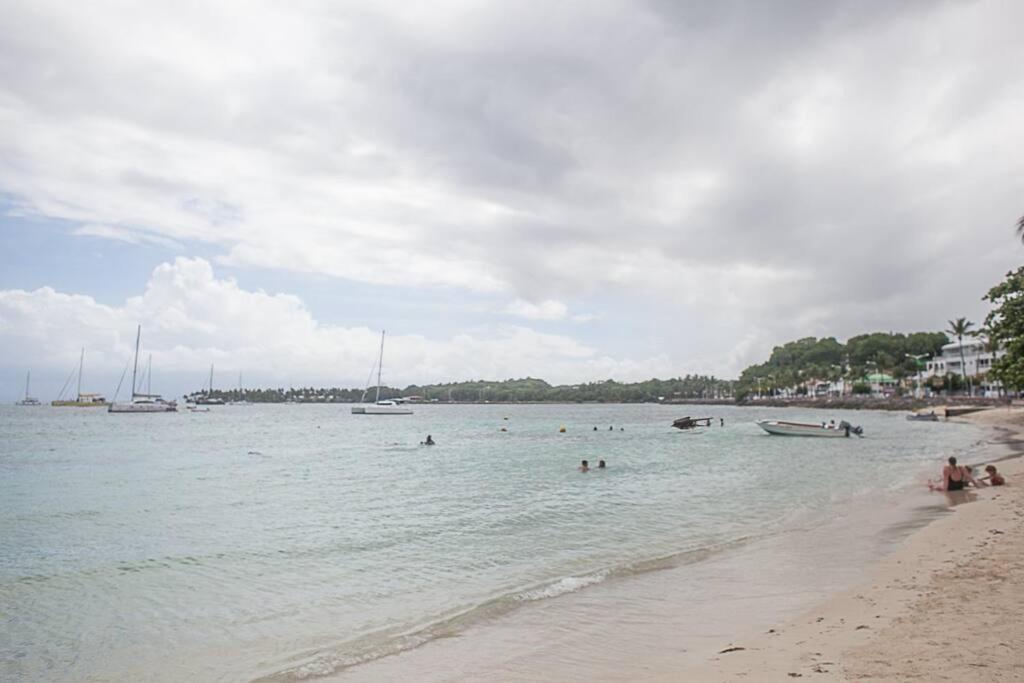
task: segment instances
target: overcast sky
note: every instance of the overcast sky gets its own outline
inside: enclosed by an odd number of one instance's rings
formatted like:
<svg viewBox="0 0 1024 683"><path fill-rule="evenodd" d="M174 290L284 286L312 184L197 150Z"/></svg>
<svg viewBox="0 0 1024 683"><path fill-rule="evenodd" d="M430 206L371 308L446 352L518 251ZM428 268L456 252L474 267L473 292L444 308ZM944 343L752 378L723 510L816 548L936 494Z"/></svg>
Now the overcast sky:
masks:
<svg viewBox="0 0 1024 683"><path fill-rule="evenodd" d="M1016 2L300 2L0 2L0 399L16 398L28 368L37 378L33 393L52 399L86 346L88 389L112 393L141 322L145 348L153 354L154 388L170 394L198 387L213 362L221 385L234 385L240 371L249 385L363 384L374 358L380 329L389 330L384 380L392 384L533 376L561 382L709 373L730 377L793 337L942 329L950 317L984 318L983 293L1022 259L1013 224L1024 211L1024 41L1024 4Z"/></svg>

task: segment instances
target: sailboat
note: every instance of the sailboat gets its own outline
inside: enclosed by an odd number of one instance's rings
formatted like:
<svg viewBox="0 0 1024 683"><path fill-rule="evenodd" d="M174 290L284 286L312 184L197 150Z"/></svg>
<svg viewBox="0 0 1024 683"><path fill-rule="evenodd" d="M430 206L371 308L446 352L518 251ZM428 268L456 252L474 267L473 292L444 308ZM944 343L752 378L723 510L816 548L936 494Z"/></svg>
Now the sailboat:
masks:
<svg viewBox="0 0 1024 683"><path fill-rule="evenodd" d="M248 406L252 404L244 398L245 395L243 390L242 379L242 375L243 374L239 373L238 386L238 394L240 398L237 400L230 401L228 405L239 406Z"/></svg>
<svg viewBox="0 0 1024 683"><path fill-rule="evenodd" d="M376 396L373 404L364 404L366 392L365 390L360 400L360 405L353 406L351 410L352 414L369 415L413 415L412 409L402 406L398 402L390 400L380 400L381 377L385 332L382 332L379 358L377 364L377 373Z"/></svg>
<svg viewBox="0 0 1024 683"><path fill-rule="evenodd" d="M84 358L84 346L80 356L80 362L76 373L77 379L77 391L75 399L64 399L63 397L71 378L66 382L59 395L57 400L51 402L51 406L62 407L102 407L108 405L103 395L96 393L82 393L81 389Z"/></svg>
<svg viewBox="0 0 1024 683"><path fill-rule="evenodd" d="M139 413L176 412L177 406L175 401L166 401L159 395L148 393L138 393L137 388L137 375L138 357L141 334L141 324L137 330L137 335L133 365L131 402L119 402L115 401L109 404L108 413ZM151 382L151 364L149 376Z"/></svg>
<svg viewBox="0 0 1024 683"><path fill-rule="evenodd" d="M211 363L209 382L209 387L206 395L196 399L195 401L196 405L223 405L224 403L223 399L219 398L215 398L212 396L213 388L212 389L213 379L214 367Z"/></svg>
<svg viewBox="0 0 1024 683"><path fill-rule="evenodd" d="M34 398L29 395L30 379L30 371L28 371L26 377L26 383L25 396L23 400L16 402L16 405L21 406L38 406L42 405L38 399Z"/></svg>

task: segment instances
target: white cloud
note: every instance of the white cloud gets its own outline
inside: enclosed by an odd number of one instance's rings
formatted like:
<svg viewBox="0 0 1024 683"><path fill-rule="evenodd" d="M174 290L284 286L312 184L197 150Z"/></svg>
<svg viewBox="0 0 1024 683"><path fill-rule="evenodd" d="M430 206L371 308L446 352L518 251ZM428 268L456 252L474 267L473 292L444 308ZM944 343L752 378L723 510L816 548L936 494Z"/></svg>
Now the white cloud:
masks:
<svg viewBox="0 0 1024 683"><path fill-rule="evenodd" d="M566 317L569 308L563 303L552 299L534 303L518 299L506 305L505 312L511 315L531 320L560 320Z"/></svg>
<svg viewBox="0 0 1024 683"><path fill-rule="evenodd" d="M114 240L132 244L143 244L148 243L168 248L181 250L182 246L178 243L164 237L107 225L87 224L73 230L72 234L80 236L88 236Z"/></svg>
<svg viewBox="0 0 1024 683"><path fill-rule="evenodd" d="M196 388L211 362L234 383L235 374L242 371L251 382L272 385L296 383L360 385L375 360L380 331L320 324L297 296L244 290L232 279L217 279L209 262L199 259L180 258L155 268L142 294L129 299L121 306L106 306L87 296L60 293L47 286L34 291L0 290L0 358L60 376L76 363L79 347L86 346L89 373L107 378L118 376L132 353L136 323L142 325L144 353L152 353L155 372L183 390ZM671 372L667 358L656 357L640 360L611 358L567 336L541 333L515 324L457 334L448 339L430 339L417 335L388 335L384 380L396 385L465 379L537 376L556 382L574 382L606 377L633 380Z"/></svg>

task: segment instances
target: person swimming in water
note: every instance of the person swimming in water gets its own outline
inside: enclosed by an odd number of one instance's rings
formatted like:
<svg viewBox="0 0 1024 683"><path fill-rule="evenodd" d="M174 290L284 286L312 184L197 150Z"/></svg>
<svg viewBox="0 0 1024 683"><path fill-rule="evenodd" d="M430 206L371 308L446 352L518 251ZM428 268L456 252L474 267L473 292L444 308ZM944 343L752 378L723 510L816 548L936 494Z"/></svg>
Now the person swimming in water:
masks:
<svg viewBox="0 0 1024 683"><path fill-rule="evenodd" d="M598 467L598 469L606 469L606 464L604 460L602 459L603 460L599 460Z"/></svg>
<svg viewBox="0 0 1024 683"><path fill-rule="evenodd" d="M433 437L429 434L428 434L425 441L424 440L423 445L430 446L435 445L435 443L432 438Z"/></svg>
<svg viewBox="0 0 1024 683"><path fill-rule="evenodd" d="M589 465L587 460L582 460L580 465L578 469L581 472L589 472Z"/></svg>

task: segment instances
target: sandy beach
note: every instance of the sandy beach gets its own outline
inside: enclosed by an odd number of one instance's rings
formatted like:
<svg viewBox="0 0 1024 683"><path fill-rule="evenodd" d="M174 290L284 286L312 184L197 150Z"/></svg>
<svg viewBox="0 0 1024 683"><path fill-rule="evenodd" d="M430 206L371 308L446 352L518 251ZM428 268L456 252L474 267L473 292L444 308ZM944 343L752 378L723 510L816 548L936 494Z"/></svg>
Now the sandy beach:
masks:
<svg viewBox="0 0 1024 683"><path fill-rule="evenodd" d="M969 462L975 466L996 460L1009 485L969 490L962 495L935 493L948 499L951 512L913 534L894 552L880 561L865 583L833 597L794 620L756 633L737 635L706 662L651 679L662 681L777 681L807 678L818 681L864 680L869 681L1024 681L1024 591L1024 461L1019 457L1024 436L1024 408L990 410L961 418L992 429L985 451Z"/></svg>

